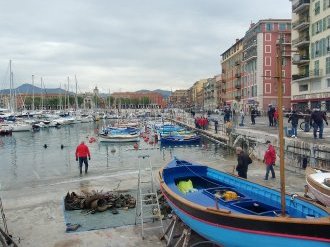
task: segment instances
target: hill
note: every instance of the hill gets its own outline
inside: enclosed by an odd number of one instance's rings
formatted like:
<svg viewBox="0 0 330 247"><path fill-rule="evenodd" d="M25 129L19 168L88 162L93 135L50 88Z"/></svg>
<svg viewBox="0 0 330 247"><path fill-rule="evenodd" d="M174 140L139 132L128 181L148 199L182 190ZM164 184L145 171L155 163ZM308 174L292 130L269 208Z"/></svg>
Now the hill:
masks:
<svg viewBox="0 0 330 247"><path fill-rule="evenodd" d="M25 83L18 87L12 90L12 91L17 93L18 94L31 94L34 92L36 95L44 93L49 94L65 94L66 92L67 91L60 88L47 88L43 89L36 86L30 85L32 84ZM8 94L10 93L10 89L2 89L4 90L0 90L0 94Z"/></svg>

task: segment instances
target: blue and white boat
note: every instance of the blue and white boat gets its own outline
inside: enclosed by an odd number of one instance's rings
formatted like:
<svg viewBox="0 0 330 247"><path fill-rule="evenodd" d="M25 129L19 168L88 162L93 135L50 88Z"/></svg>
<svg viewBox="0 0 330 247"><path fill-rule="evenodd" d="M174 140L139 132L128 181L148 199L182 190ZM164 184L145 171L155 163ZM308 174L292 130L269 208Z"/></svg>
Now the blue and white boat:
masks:
<svg viewBox="0 0 330 247"><path fill-rule="evenodd" d="M107 127L109 128L104 128L99 134L99 140L102 142L138 142L139 140L139 130L136 128L131 127L123 128L119 128Z"/></svg>
<svg viewBox="0 0 330 247"><path fill-rule="evenodd" d="M233 246L251 247L260 246L292 246L307 247L330 246L330 219L329 210L321 206L308 201L302 197L285 195L286 206L284 212L281 207L281 195L279 191L260 185L224 172L219 171L203 165L182 160L175 159L159 172L160 186L162 192L170 206L183 222L197 233L219 245L228 247Z"/></svg>
<svg viewBox="0 0 330 247"><path fill-rule="evenodd" d="M170 145L179 145L177 146L184 145L195 145L200 143L201 139L202 138L198 135L194 134L180 135L182 134L178 134L174 135L160 135L160 139L161 145L165 145L163 146Z"/></svg>

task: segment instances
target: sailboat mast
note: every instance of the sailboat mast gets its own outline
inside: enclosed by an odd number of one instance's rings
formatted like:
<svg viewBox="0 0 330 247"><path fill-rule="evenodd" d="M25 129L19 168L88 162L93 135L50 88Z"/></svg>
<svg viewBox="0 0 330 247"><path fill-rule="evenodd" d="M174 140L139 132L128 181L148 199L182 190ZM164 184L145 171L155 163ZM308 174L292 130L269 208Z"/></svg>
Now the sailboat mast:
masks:
<svg viewBox="0 0 330 247"><path fill-rule="evenodd" d="M279 118L278 116L279 122L279 143L280 171L280 176L281 196L281 215L284 217L286 214L285 188L284 157L284 148L285 142L284 144L283 123L283 95L282 74L282 43L283 41L281 37L280 40L276 43L277 58L277 68L276 72L277 72L276 78L277 80L278 102L278 112Z"/></svg>
<svg viewBox="0 0 330 247"><path fill-rule="evenodd" d="M36 110L35 109L35 102L34 99L35 101L34 92L34 75L32 75L32 111Z"/></svg>
<svg viewBox="0 0 330 247"><path fill-rule="evenodd" d="M12 66L11 62L12 63L10 59L9 66L9 74L10 78L9 76L10 91L9 106L9 110L12 111L12 96L13 98L12 93L12 86L13 88L12 81Z"/></svg>
<svg viewBox="0 0 330 247"><path fill-rule="evenodd" d="M78 104L77 89L77 79L75 74L75 108L76 112L78 108Z"/></svg>
<svg viewBox="0 0 330 247"><path fill-rule="evenodd" d="M41 76L41 110L43 110L44 106L44 102L43 89L42 91L43 87L43 79Z"/></svg>
<svg viewBox="0 0 330 247"><path fill-rule="evenodd" d="M68 109L69 111L70 103L70 99L69 86L70 80L68 76L67 79L68 83L67 88L67 95L68 99L67 100Z"/></svg>

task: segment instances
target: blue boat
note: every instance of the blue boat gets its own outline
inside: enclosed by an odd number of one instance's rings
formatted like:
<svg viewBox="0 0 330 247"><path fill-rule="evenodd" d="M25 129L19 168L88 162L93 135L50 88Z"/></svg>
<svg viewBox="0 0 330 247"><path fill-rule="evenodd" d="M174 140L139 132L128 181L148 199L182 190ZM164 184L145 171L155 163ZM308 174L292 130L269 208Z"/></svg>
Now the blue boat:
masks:
<svg viewBox="0 0 330 247"><path fill-rule="evenodd" d="M285 211L281 211L281 195L279 191L260 185L224 172L219 171L203 165L175 158L164 168L159 173L161 191L171 207L184 223L200 235L213 242L227 247L234 246L254 247L259 246L292 246L307 247L330 246L330 219L329 210L321 206L308 201L298 196L285 195L286 206ZM285 212L285 217L280 213Z"/></svg>
<svg viewBox="0 0 330 247"><path fill-rule="evenodd" d="M164 135L166 136L160 135L160 139L161 145L192 145L199 144L201 139L201 137L197 135L193 134L194 135L181 135L177 134L179 135Z"/></svg>

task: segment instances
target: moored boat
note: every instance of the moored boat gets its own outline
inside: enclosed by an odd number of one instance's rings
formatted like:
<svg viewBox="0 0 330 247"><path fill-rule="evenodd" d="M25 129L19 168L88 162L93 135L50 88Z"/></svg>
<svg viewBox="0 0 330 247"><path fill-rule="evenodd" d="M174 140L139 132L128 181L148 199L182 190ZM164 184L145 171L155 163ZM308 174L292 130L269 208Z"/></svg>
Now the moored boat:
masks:
<svg viewBox="0 0 330 247"><path fill-rule="evenodd" d="M115 143L124 142L138 142L139 140L139 134L110 134L106 135L100 134L99 137L99 141L104 142L111 142Z"/></svg>
<svg viewBox="0 0 330 247"><path fill-rule="evenodd" d="M285 195L286 204L285 215L281 215L281 192L211 168L203 165L182 160L175 159L159 172L161 191L171 207L186 225L207 239L224 246L241 246L248 247L265 245L270 246L297 246L301 247L314 246L330 246L330 222L329 211L325 208L310 202L301 197ZM188 185L183 186L182 181Z"/></svg>
<svg viewBox="0 0 330 247"><path fill-rule="evenodd" d="M326 206L330 207L330 171L326 171L314 168L308 167L306 169L306 180L308 188L308 191L311 192L316 199Z"/></svg>
<svg viewBox="0 0 330 247"><path fill-rule="evenodd" d="M179 135L171 135L165 136L161 135L160 137L161 145L188 145L199 144L201 139L202 138L198 135L193 134L187 135L181 135L177 134Z"/></svg>

